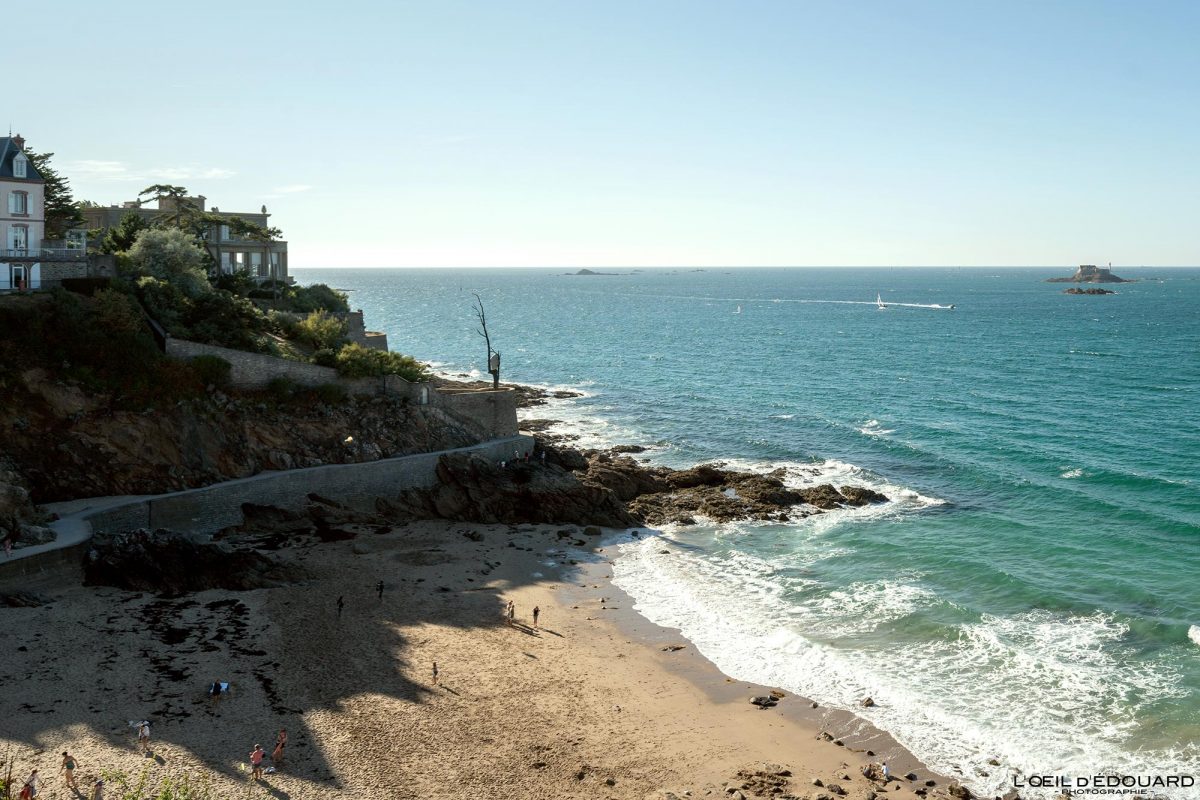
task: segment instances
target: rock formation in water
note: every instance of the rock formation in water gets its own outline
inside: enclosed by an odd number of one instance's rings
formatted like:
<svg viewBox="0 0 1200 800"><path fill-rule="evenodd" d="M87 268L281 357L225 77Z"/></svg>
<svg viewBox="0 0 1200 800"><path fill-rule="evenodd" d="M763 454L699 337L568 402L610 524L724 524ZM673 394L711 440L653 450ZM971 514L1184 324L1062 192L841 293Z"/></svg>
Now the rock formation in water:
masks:
<svg viewBox="0 0 1200 800"><path fill-rule="evenodd" d="M1076 287L1072 287L1064 290L1064 294L1077 295L1107 295L1116 294L1116 291L1098 288L1092 288L1084 289Z"/></svg>
<svg viewBox="0 0 1200 800"><path fill-rule="evenodd" d="M1132 280L1124 279L1113 275L1110 268L1103 268L1093 265L1080 265L1074 275L1068 278L1049 278L1046 282L1102 283L1118 283L1135 282Z"/></svg>

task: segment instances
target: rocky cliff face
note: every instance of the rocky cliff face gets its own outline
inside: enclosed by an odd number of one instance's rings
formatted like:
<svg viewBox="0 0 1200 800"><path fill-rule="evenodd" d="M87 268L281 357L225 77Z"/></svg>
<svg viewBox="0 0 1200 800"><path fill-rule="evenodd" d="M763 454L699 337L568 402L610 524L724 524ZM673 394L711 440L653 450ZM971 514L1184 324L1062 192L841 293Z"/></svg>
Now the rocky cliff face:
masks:
<svg viewBox="0 0 1200 800"><path fill-rule="evenodd" d="M375 460L386 457L474 444L478 437L440 412L389 398L364 398L324 404L310 397L279 399L266 394L227 394L217 391L167 407L144 411L114 410L108 397L88 394L77 386L54 381L39 369L25 372L18 384L0 387L0 457L6 457L14 473L19 474L31 501L37 503L93 496L157 493L195 487L269 470Z"/></svg>

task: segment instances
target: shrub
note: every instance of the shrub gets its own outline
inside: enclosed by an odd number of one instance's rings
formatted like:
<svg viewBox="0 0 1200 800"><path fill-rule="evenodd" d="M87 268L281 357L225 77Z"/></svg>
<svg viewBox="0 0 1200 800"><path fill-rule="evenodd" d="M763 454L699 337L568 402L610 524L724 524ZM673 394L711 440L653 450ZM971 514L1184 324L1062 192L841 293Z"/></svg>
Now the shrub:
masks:
<svg viewBox="0 0 1200 800"><path fill-rule="evenodd" d="M347 389L339 384L325 383L314 387L312 391L317 400L328 405L339 405L343 403L347 400L348 394Z"/></svg>
<svg viewBox="0 0 1200 800"><path fill-rule="evenodd" d="M431 377L426 366L408 355L366 348L356 343L344 345L337 355L336 360L338 372L349 378L374 377L393 374L412 382L428 381Z"/></svg>
<svg viewBox="0 0 1200 800"><path fill-rule="evenodd" d="M323 348L314 352L311 359L313 363L320 366L337 368L338 364L337 357L337 350L329 348Z"/></svg>
<svg viewBox="0 0 1200 800"><path fill-rule="evenodd" d="M230 362L218 356L210 355L201 355L191 359L191 364L202 382L206 385L212 385L218 387L226 387L229 383L231 368Z"/></svg>
<svg viewBox="0 0 1200 800"><path fill-rule="evenodd" d="M286 377L281 376L270 379L266 387L267 392L275 399L279 401L287 401L293 397L297 389L297 384L292 380Z"/></svg>
<svg viewBox="0 0 1200 800"><path fill-rule="evenodd" d="M138 273L164 280L175 286L188 297L198 297L212 290L204 267L205 252L196 242L194 237L178 229L149 229L140 232L127 253L129 266Z"/></svg>
<svg viewBox="0 0 1200 800"><path fill-rule="evenodd" d="M110 278L104 277L86 277L82 278L65 278L61 280L61 286L68 291L85 296L91 296L110 285Z"/></svg>
<svg viewBox="0 0 1200 800"><path fill-rule="evenodd" d="M135 300L123 293L114 289L104 288L94 293L94 309L98 324L107 331L114 333L131 333L141 330L144 324L143 312Z"/></svg>
<svg viewBox="0 0 1200 800"><path fill-rule="evenodd" d="M292 310L303 313L322 310L332 312L349 312L348 296L324 284L315 284L307 287L288 286L287 300Z"/></svg>
<svg viewBox="0 0 1200 800"><path fill-rule="evenodd" d="M337 349L345 342L347 331L346 323L329 315L327 311L315 311L294 325L294 338L303 343L315 349Z"/></svg>

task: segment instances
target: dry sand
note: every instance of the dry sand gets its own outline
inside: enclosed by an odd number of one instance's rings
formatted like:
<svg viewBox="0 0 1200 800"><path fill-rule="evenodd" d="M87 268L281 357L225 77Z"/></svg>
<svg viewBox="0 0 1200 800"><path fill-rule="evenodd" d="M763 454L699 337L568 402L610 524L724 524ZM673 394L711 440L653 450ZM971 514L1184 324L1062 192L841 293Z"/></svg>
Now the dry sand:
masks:
<svg viewBox="0 0 1200 800"><path fill-rule="evenodd" d="M739 769L774 763L793 772L789 793L816 796L813 777L843 785L851 799L882 791L859 774L862 764L885 757L899 774L914 768L923 780L931 775L897 746L849 715L811 711L801 698L785 697L775 709L761 711L746 701L767 689L728 680L690 647L666 653L660 647L683 640L632 615L623 596L609 585L603 551L591 566L570 564L588 557L549 526L495 526L426 522L340 542L279 551L309 568L314 578L300 586L245 592L210 591L175 600L82 585L72 569L3 583L0 591L30 590L49 600L42 607L3 609L0 636L0 758L8 751L20 777L40 767L46 799L74 797L56 777L65 748L78 759L80 784L88 787L102 769L159 779L186 772L210 783L218 797L331 798L642 798L663 790L722 798ZM281 769L253 788L244 767L256 742L270 752L280 727L288 728L290 740ZM153 757L139 755L130 721L151 721ZM203 694L213 680L232 681L233 693L213 705ZM890 783L888 798L911 798L919 783ZM516 604L518 625L507 626L501 614L509 598ZM822 728L846 739L843 747L817 737ZM530 627L533 606L542 608L540 631ZM339 620L335 603L340 594L347 604ZM438 686L431 683L434 660L441 670ZM377 580L386 583L382 601L374 593Z"/></svg>

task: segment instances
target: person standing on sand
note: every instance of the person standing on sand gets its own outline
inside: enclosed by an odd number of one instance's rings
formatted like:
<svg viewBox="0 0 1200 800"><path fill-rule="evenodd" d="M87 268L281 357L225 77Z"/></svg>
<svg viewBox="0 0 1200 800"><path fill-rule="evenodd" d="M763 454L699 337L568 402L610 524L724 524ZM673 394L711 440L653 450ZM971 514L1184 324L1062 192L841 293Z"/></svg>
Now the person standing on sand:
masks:
<svg viewBox="0 0 1200 800"><path fill-rule="evenodd" d="M434 661L432 665L432 683L435 687L438 683L439 675L439 669L436 661Z"/></svg>
<svg viewBox="0 0 1200 800"><path fill-rule="evenodd" d="M888 766L886 762L882 762L881 767L881 771L883 778L885 784L890 781L890 771Z"/></svg>
<svg viewBox="0 0 1200 800"><path fill-rule="evenodd" d="M273 764L277 767L282 766L284 755L284 751L288 738L286 729L281 728L278 734L275 746L271 756Z"/></svg>
<svg viewBox="0 0 1200 800"><path fill-rule="evenodd" d="M540 607L535 606L532 613L533 619L533 626L535 630L538 629L539 621L538 623L540 612Z"/></svg>
<svg viewBox="0 0 1200 800"><path fill-rule="evenodd" d="M511 626L514 624L515 614L515 605L513 601L509 599L505 614L509 625Z"/></svg>
<svg viewBox="0 0 1200 800"><path fill-rule="evenodd" d="M75 791L79 792L75 783L74 772L76 765L75 759L70 755L68 751L64 751L62 755L63 757L60 769L60 774L63 774L65 778L65 785Z"/></svg>
<svg viewBox="0 0 1200 800"><path fill-rule="evenodd" d="M344 596L339 596L337 600L337 612L338 618L340 621L345 604L344 600Z"/></svg>
<svg viewBox="0 0 1200 800"><path fill-rule="evenodd" d="M263 760L265 753L260 744L256 744L250 755L250 760L252 768L252 778L255 780L261 780L263 775Z"/></svg>
<svg viewBox="0 0 1200 800"><path fill-rule="evenodd" d="M39 788L39 779L38 770L34 769L25 783L22 788L20 795L21 800L30 800L38 796Z"/></svg>
<svg viewBox="0 0 1200 800"><path fill-rule="evenodd" d="M103 778L97 778L93 787L90 800L103 800L105 783Z"/></svg>
<svg viewBox="0 0 1200 800"><path fill-rule="evenodd" d="M377 582L376 587L378 598L380 601L382 598L384 588L384 584L382 580Z"/></svg>
<svg viewBox="0 0 1200 800"><path fill-rule="evenodd" d="M150 726L148 721L142 721L138 728L138 743L142 750L143 754L148 754L150 751Z"/></svg>

